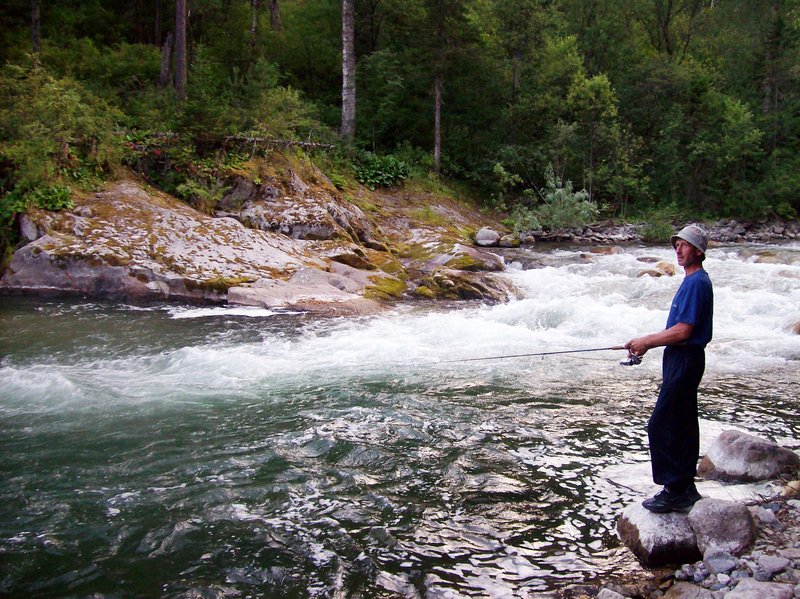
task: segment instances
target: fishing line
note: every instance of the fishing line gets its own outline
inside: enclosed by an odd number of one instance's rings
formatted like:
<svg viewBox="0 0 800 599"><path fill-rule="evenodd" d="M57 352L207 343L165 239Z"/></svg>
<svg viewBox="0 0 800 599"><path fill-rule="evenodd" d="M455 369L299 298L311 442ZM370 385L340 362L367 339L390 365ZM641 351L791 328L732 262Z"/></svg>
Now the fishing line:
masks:
<svg viewBox="0 0 800 599"><path fill-rule="evenodd" d="M527 357L540 357L558 355L583 353L614 350L620 350L627 349L623 346L609 346L609 347L577 349L517 354L499 355L457 359L441 361L437 364L442 364L466 362L496 360ZM620 363L623 365L636 365L641 363L641 357L629 354L628 359Z"/></svg>

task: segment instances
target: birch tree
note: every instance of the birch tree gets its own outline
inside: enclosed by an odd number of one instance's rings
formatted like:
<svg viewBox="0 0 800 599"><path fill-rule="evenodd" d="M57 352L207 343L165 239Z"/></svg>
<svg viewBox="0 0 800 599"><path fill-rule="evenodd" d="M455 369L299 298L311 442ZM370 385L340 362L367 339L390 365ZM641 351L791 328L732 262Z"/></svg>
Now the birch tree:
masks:
<svg viewBox="0 0 800 599"><path fill-rule="evenodd" d="M354 5L353 0L342 0L342 94L341 135L347 142L352 143L355 137L356 119L356 65L355 48Z"/></svg>

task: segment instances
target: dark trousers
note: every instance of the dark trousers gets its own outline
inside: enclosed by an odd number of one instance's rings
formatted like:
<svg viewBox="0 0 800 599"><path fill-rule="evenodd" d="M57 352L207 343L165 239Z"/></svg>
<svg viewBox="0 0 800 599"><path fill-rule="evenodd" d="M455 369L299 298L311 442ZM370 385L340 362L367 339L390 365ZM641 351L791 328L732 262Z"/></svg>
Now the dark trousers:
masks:
<svg viewBox="0 0 800 599"><path fill-rule="evenodd" d="M699 454L699 430L697 400L697 392L705 367L705 353L703 348L692 346L669 346L664 349L662 368L663 381L657 401L647 427L649 440L653 480L657 484L666 486L678 492L693 483Z"/></svg>

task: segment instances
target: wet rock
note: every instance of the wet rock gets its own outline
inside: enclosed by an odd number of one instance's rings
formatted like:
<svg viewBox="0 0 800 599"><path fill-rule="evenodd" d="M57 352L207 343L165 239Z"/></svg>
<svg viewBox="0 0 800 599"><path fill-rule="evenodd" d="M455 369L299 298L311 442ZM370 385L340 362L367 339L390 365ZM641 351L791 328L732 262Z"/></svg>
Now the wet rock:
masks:
<svg viewBox="0 0 800 599"><path fill-rule="evenodd" d="M763 439L734 430L730 430L722 433L711 445L707 453L701 460L698 466L698 475L707 479L731 482L748 482L772 479L800 465L800 459L794 452Z"/></svg>
<svg viewBox="0 0 800 599"><path fill-rule="evenodd" d="M788 584L761 582L748 578L740 581L733 590L725 594L725 599L792 599L794 590L792 585Z"/></svg>
<svg viewBox="0 0 800 599"><path fill-rule="evenodd" d="M490 273L477 273L443 268L439 268L424 277L416 288L415 295L422 297L432 296L439 299L464 300L480 300L490 302L502 302L519 296L519 292L507 278L494 276Z"/></svg>
<svg viewBox="0 0 800 599"><path fill-rule="evenodd" d="M727 551L735 555L739 555L752 545L756 537L757 530L751 514L744 504L716 499L705 498L697 502L689 513L688 520L696 536L697 547L703 552L712 547Z"/></svg>
<svg viewBox="0 0 800 599"><path fill-rule="evenodd" d="M499 245L501 238L501 234L488 227L482 227L475 235L475 244L484 247L491 247Z"/></svg>
<svg viewBox="0 0 800 599"><path fill-rule="evenodd" d="M650 566L688 562L699 558L700 554L694 532L686 515L680 513L654 514L646 509L637 501L625 508L617 523L617 531L620 539L643 564Z"/></svg>

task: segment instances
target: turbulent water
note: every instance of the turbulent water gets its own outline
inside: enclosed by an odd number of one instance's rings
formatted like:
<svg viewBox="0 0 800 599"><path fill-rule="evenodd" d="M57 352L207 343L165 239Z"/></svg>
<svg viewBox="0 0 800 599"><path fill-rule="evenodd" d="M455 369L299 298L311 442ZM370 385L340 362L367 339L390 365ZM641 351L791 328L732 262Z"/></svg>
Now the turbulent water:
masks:
<svg viewBox="0 0 800 599"><path fill-rule="evenodd" d="M613 526L621 509L655 489L650 481L645 425L658 388L661 350L651 350L639 367L620 366L621 351L466 361L470 358L612 346L663 327L669 303L682 277L637 277L649 257L675 262L669 249L636 247L611 256L556 249L507 255L508 271L525 298L501 306L402 307L391 313L363 319L315 319L306 315L245 309L160 306L142 307L0 298L0 596L219 597L531 597L625 573L636 575L640 568L619 543ZM737 428L800 448L798 404L800 337L791 330L800 320L800 246L716 247L705 262L716 290L715 334L701 391L703 447L725 428Z"/></svg>

